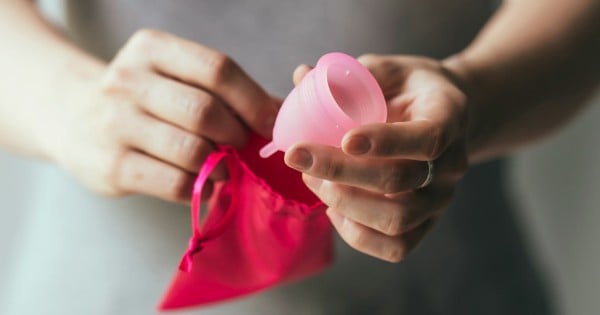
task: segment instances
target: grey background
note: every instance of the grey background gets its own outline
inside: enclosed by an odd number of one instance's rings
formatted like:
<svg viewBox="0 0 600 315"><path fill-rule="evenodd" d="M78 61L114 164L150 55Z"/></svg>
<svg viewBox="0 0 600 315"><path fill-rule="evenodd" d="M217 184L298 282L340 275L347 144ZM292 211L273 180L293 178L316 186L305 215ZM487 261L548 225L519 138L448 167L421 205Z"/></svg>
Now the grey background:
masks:
<svg viewBox="0 0 600 315"><path fill-rule="evenodd" d="M514 156L511 162L509 186L521 209L520 214L539 260L549 273L560 309L566 314L596 314L600 306L599 298L600 280L600 228L600 124L600 93L595 98L586 109L569 125L551 138Z"/></svg>

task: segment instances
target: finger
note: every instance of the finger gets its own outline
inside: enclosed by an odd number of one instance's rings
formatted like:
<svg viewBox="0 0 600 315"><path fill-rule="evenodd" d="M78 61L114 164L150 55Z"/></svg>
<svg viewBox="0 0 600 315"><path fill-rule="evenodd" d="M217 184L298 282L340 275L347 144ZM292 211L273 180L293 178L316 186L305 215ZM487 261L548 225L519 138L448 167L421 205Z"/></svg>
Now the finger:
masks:
<svg viewBox="0 0 600 315"><path fill-rule="evenodd" d="M306 174L323 179L331 180L339 183L380 193L395 193L415 189L421 186L427 177L428 171L428 165L424 162L408 160L378 159L369 159L352 157L335 148L316 144L306 143L292 146L285 154L285 163L289 166Z"/></svg>
<svg viewBox="0 0 600 315"><path fill-rule="evenodd" d="M435 160L443 153L451 142L455 139L456 135L452 132L448 132L444 125L435 121L425 120L416 121L376 124L365 125L351 130L345 135L342 141L342 150L349 155L377 158L396 158L411 159L423 161Z"/></svg>
<svg viewBox="0 0 600 315"><path fill-rule="evenodd" d="M278 109L274 100L231 59L222 53L202 45L161 32L150 30L143 30L137 32L118 56L116 62L131 64L147 67L187 83L204 88L216 94L222 99L254 130L266 137L271 137L272 130Z"/></svg>
<svg viewBox="0 0 600 315"><path fill-rule="evenodd" d="M358 57L357 60L366 67L367 67L380 84L383 83L400 82L406 79L413 69L418 68L438 68L440 64L428 58L408 55L389 55L365 54Z"/></svg>
<svg viewBox="0 0 600 315"><path fill-rule="evenodd" d="M382 90L386 99L388 99L396 94L403 86L402 82L405 80L410 71L410 67L398 62L392 57L383 55L369 54L364 54L356 59L367 68L368 68L378 83Z"/></svg>
<svg viewBox="0 0 600 315"><path fill-rule="evenodd" d="M444 209L449 202L452 194L451 189L439 187L429 187L425 189L402 194L393 198L344 185L306 175L302 177L307 185L329 208L354 221L388 236L397 236L415 228Z"/></svg>
<svg viewBox="0 0 600 315"><path fill-rule="evenodd" d="M210 179L206 179L208 180L204 183L203 188L201 194L201 201L205 201L209 199L212 195L214 191L214 182Z"/></svg>
<svg viewBox="0 0 600 315"><path fill-rule="evenodd" d="M190 202L193 185L195 179L193 175L167 163L157 160L139 152L133 151L128 151L120 160L119 164L116 169L116 183L119 188L130 193L136 193L155 196L168 201L177 202ZM212 183L209 183L207 189L212 189Z"/></svg>
<svg viewBox="0 0 600 315"><path fill-rule="evenodd" d="M246 131L240 122L226 107L223 102L206 91L169 79L153 74L148 74L139 85L144 87L137 96L136 101L143 109L162 120L173 124L185 130L210 139L216 143L230 144L239 148L243 145L246 138Z"/></svg>
<svg viewBox="0 0 600 315"><path fill-rule="evenodd" d="M130 122L137 127L129 129L129 133L123 136L125 141L129 146L146 153L163 161L178 167L190 173L197 173L208 155L214 150L214 146L207 140L149 116L144 115L140 115ZM211 175L211 179L216 180L221 180L226 178L225 166L220 165Z"/></svg>
<svg viewBox="0 0 600 315"><path fill-rule="evenodd" d="M423 238L433 225L434 220L429 220L410 232L399 236L391 236L385 235L345 217L335 210L328 209L327 213L333 225L340 235L343 240L351 247L363 253L390 262L401 262L408 254Z"/></svg>
<svg viewBox="0 0 600 315"><path fill-rule="evenodd" d="M300 82L309 71L313 68L305 64L301 64L294 70L293 75L293 81L294 85L298 85Z"/></svg>

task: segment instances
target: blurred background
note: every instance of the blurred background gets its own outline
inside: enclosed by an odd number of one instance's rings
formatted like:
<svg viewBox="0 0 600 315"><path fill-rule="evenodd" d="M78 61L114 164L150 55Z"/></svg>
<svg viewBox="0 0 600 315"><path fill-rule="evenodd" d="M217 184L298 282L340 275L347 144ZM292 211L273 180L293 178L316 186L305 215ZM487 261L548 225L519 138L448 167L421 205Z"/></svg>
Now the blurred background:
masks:
<svg viewBox="0 0 600 315"><path fill-rule="evenodd" d="M600 237L600 133L600 92L588 106L567 126L552 137L515 155L510 158L510 176L506 184L518 209L518 214L538 263L549 278L548 282L560 314L593 314L600 308L598 293L600 289L600 248L598 244ZM23 176L23 170L32 171L41 170L46 167L39 163L18 158L0 151L0 176L11 179L10 185L0 186L0 205L22 204L27 201L10 199L20 191L27 190L36 183L28 176ZM11 240L17 238L29 214L18 209L0 209L0 252L3 257L10 257L10 252L14 250ZM51 5L45 9L52 14L60 14L62 8ZM0 258L0 269L8 268L8 260ZM0 299L4 295L0 284Z"/></svg>
<svg viewBox="0 0 600 315"><path fill-rule="evenodd" d="M525 230L530 239L530 243L540 263L551 278L550 282L559 306L563 314L596 314L600 307L599 292L600 284L600 198L600 94L596 92L596 97L591 101L589 106L571 123L552 137L539 144L514 155L511 159L509 189L516 202Z"/></svg>

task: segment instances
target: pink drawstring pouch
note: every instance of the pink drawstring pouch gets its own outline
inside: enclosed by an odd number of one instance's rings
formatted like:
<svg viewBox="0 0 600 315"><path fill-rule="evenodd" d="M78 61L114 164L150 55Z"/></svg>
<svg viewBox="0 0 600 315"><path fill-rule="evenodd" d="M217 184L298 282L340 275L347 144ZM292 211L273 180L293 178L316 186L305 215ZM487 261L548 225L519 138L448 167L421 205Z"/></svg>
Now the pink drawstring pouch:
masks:
<svg viewBox="0 0 600 315"><path fill-rule="evenodd" d="M267 159L260 158L258 152L268 141L252 134L247 145L239 152L230 147L221 147L210 155L202 167L195 183L191 208L192 236L177 272L159 307L162 311L209 304L257 292L282 283L300 279L315 274L329 265L333 260L332 228L324 211L325 207L311 191L303 184L300 173L287 167L283 161L283 153L278 153ZM208 211L200 225L200 198L203 187L210 174L220 161L225 161L230 179L217 185L208 203Z"/></svg>

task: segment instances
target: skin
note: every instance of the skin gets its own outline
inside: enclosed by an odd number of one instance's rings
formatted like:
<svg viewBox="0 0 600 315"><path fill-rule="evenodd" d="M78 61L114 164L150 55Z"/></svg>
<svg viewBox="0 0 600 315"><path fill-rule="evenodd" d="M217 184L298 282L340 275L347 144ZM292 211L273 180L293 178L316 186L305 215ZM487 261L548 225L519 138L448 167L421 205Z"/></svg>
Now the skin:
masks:
<svg viewBox="0 0 600 315"><path fill-rule="evenodd" d="M286 153L285 160L288 165L304 173L303 178L307 186L328 205L327 215L343 239L352 247L366 254L391 262L401 261L419 242L433 226L452 198L456 185L467 170L468 160L466 145L467 113L467 97L457 86L450 73L437 61L419 57L366 55L358 59L372 71L382 88L388 104L388 122L384 124L373 124L353 129L344 136L340 149L309 143L297 144ZM433 182L425 188L418 189L426 179L428 170L427 160L435 160L435 176ZM296 82L307 71L308 67L300 67L295 72Z"/></svg>
<svg viewBox="0 0 600 315"><path fill-rule="evenodd" d="M280 101L268 94L229 57L213 49L156 30L141 30L135 33L110 63L104 63L79 50L52 31L36 13L34 5L28 2L11 1L0 4L0 20L13 27L1 27L0 41L13 44L5 49L22 63L6 57L0 64L9 73L14 74L12 86L0 98L0 143L19 152L44 158L65 168L94 192L109 196L121 196L129 194L145 194L176 202L189 202L195 174L216 143L243 146L249 128L269 138ZM221 167L210 176L212 180L224 179L226 171ZM20 67L30 61L30 71L24 72ZM210 194L212 181L205 188L206 195ZM22 86L35 89L32 94ZM9 31L16 28L21 29L21 33Z"/></svg>
<svg viewBox="0 0 600 315"><path fill-rule="evenodd" d="M373 72L388 101L389 119L387 123L364 126L349 131L339 149L307 143L298 144L286 153L286 164L302 172L306 183L329 207L327 213L342 238L352 247L369 255L391 262L401 261L422 239L436 222L452 198L456 185L471 163L508 153L553 131L575 114L598 83L598 72L600 4L595 0L515 0L506 2L471 45L456 56L440 61L423 57L366 55L358 59ZM162 32L142 30L133 35L112 61L106 63L77 48L55 32L38 14L33 2L22 1L0 1L0 41L4 57L0 61L5 89L0 94L0 145L15 152L56 163L68 171L94 192L110 196L142 194L177 202L189 202L192 182L196 171L217 143L242 146L250 129L269 137L280 100L269 95L232 60L221 52ZM419 188L427 176L427 163L431 159L435 165L434 180L428 187ZM310 68L302 65L293 73L296 84ZM212 175L211 180L223 180L227 175L222 168Z"/></svg>
<svg viewBox="0 0 600 315"><path fill-rule="evenodd" d="M519 1L507 1L470 46L457 55L441 61L421 57L368 55L358 58L375 76L386 96L389 114L388 122L356 128L345 135L340 149L307 143L298 144L286 152L285 160L288 165L304 173L303 178L308 187L328 205L327 213L342 238L352 247L366 254L391 262L400 262L417 245L436 222L452 198L456 185L471 163L509 153L554 131L576 113L598 85L600 69L597 59L600 53L600 2L591 0ZM422 189L417 189L427 176L427 159L435 162L434 182ZM296 84L310 68L303 65L296 69L294 76Z"/></svg>

